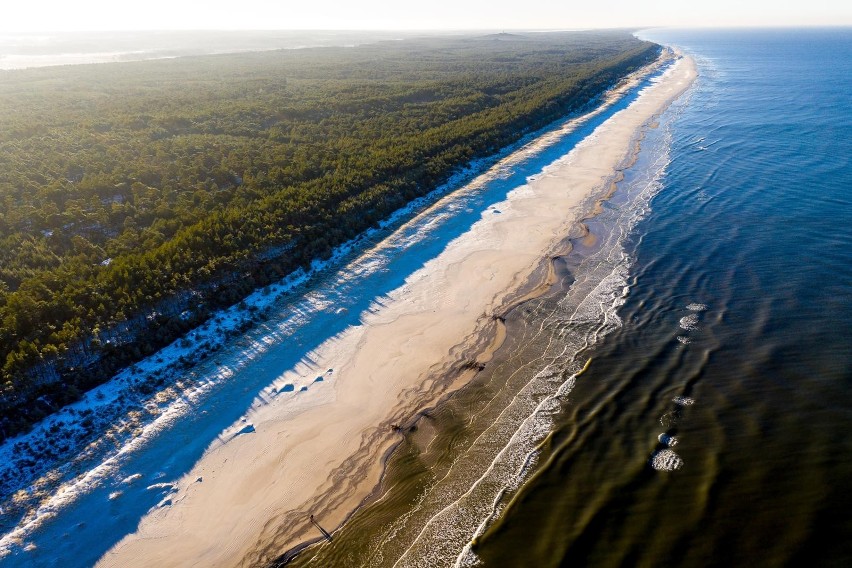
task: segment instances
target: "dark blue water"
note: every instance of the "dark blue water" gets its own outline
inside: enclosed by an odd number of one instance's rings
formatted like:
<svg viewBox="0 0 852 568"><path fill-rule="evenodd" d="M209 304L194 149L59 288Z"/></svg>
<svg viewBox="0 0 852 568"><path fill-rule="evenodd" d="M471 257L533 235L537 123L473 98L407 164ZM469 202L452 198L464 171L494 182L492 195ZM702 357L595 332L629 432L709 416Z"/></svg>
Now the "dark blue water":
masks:
<svg viewBox="0 0 852 568"><path fill-rule="evenodd" d="M475 549L486 566L710 566L852 566L852 355L852 29L803 30L655 31L639 35L681 48L695 57L701 74L687 102L666 117L672 130L669 164L650 212L631 235L626 247L633 259L629 297L618 312L625 324L594 349L590 369L580 377L535 475Z"/></svg>

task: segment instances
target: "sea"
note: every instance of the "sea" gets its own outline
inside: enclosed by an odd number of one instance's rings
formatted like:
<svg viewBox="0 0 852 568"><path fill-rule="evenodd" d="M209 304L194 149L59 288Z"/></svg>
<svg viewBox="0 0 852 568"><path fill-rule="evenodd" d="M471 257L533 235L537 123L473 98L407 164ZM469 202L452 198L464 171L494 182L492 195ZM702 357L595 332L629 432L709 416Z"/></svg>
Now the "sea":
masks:
<svg viewBox="0 0 852 568"><path fill-rule="evenodd" d="M638 154L614 192L552 258L555 282L548 292L510 307L503 315L508 335L504 346L470 384L421 415L389 459L378 499L357 511L328 543L322 537L295 556L271 543L251 556L253 565L512 567L613 566L851 566L852 554L852 324L852 28L811 29L645 30L637 36L678 48L695 59L700 74L694 85L643 132ZM8 549L2 566L90 566L162 500L158 487L181 477L222 428L238 420L254 398L325 338L358 323L361 310L381 309L381 299L476 221L492 213L528 178L541 173L636 96L642 85L607 111L407 223L373 250L353 257L312 279L304 300L287 300L243 340L258 352L248 359L224 350L220 355L239 381L223 382L201 405L211 412L189 414L142 450L114 456L115 469Z"/></svg>

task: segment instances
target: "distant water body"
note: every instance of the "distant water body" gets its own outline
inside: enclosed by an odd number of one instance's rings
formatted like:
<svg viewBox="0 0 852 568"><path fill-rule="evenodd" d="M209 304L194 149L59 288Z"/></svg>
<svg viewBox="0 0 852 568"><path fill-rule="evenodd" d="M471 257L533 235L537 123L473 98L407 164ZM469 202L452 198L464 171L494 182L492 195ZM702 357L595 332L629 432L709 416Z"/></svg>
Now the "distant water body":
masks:
<svg viewBox="0 0 852 568"><path fill-rule="evenodd" d="M136 32L89 32L21 33L0 32L0 71L36 67L134 61L188 56L282 49L294 49L310 47L351 46L385 40L392 40L413 35L405 32L360 31L140 31Z"/></svg>
<svg viewBox="0 0 852 568"><path fill-rule="evenodd" d="M574 240L572 251L555 263L559 280L546 296L524 303L507 315L508 343L475 381L420 422L390 461L382 500L358 513L335 536L335 544L311 548L296 559L296 566L712 566L851 566L852 560L852 297L852 29L796 30L652 31L640 36L680 48L695 57L701 76L687 95L675 103L646 134L639 157L597 217L588 221L590 236Z"/></svg>
<svg viewBox="0 0 852 568"><path fill-rule="evenodd" d="M687 103L669 117L672 139L649 141L642 154L654 153L653 144L670 144L670 160L648 214L631 234L626 249L633 260L629 295L618 313L624 325L601 342L586 373L579 377L537 473L516 498L505 517L483 537L476 553L486 566L852 566L852 298L852 29L815 30L651 31L639 35L661 43L679 46L696 58L701 75Z"/></svg>

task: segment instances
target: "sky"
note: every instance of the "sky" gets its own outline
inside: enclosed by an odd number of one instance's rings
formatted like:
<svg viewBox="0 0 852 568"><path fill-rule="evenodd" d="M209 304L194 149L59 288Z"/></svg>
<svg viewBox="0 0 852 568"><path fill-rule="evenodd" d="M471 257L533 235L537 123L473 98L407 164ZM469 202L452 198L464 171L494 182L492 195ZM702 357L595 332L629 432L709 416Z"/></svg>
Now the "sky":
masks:
<svg viewBox="0 0 852 568"><path fill-rule="evenodd" d="M474 0L434 0L414 2L403 0L139 0L129 2L118 0L4 0L0 15L0 32L137 30L252 29L392 29L422 30L443 29L571 29L626 27L677 26L687 27L752 26L852 25L852 1L848 0Z"/></svg>

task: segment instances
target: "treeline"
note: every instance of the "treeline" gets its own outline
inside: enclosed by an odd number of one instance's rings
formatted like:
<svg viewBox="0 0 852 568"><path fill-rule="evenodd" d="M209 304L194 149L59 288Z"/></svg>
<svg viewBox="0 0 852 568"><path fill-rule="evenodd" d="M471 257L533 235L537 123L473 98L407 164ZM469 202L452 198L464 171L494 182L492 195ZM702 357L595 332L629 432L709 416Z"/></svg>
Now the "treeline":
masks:
<svg viewBox="0 0 852 568"><path fill-rule="evenodd" d="M111 376L118 369L158 349L205 319L213 309L237 302L249 292L321 257L411 200L430 191L474 157L488 155L556 119L582 107L624 75L657 57L659 47L618 31L418 39L348 48L325 48L0 72L0 363L2 370L0 437L12 435Z"/></svg>

